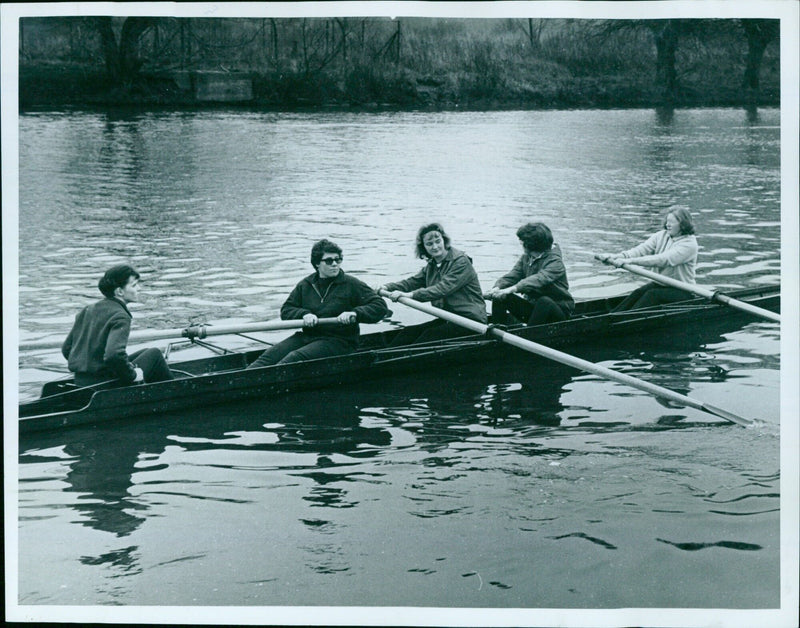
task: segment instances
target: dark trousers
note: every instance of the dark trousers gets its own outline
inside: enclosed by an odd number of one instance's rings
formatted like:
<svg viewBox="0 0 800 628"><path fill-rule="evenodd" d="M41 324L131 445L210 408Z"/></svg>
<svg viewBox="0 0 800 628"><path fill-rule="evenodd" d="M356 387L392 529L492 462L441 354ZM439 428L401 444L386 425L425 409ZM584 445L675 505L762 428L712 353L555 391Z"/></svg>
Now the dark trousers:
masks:
<svg viewBox="0 0 800 628"><path fill-rule="evenodd" d="M301 361L346 354L354 351L355 347L345 339L327 336L313 336L298 332L271 347L265 351L251 364L246 368L255 368Z"/></svg>
<svg viewBox="0 0 800 628"><path fill-rule="evenodd" d="M445 320L437 319L422 324L404 328L394 337L390 344L391 348L410 344L459 337L472 334L468 329Z"/></svg>
<svg viewBox="0 0 800 628"><path fill-rule="evenodd" d="M492 322L496 324L511 324L508 314L522 322L532 325L536 325L562 321L570 317L570 304L557 302L546 296L539 296L532 302L515 294L509 294L504 298L492 301Z"/></svg>
<svg viewBox="0 0 800 628"><path fill-rule="evenodd" d="M136 351L128 356L134 366L142 369L145 383L151 383L175 379L161 351L156 348L147 348ZM116 375L110 372L102 371L98 373L75 373L75 384L80 387L92 385L107 381L116 379Z"/></svg>
<svg viewBox="0 0 800 628"><path fill-rule="evenodd" d="M676 288L664 286L655 282L651 282L640 287L635 290L622 301L613 311L623 311L647 307L685 300L693 297L690 293Z"/></svg>

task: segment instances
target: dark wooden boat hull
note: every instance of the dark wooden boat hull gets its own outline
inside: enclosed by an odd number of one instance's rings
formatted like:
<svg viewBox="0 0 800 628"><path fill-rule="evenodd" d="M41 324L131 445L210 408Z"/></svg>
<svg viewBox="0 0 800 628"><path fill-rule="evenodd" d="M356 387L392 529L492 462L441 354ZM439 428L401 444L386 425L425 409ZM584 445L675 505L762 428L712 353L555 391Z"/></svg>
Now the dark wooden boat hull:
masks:
<svg viewBox="0 0 800 628"><path fill-rule="evenodd" d="M19 429L20 433L144 416L160 415L178 410L249 399L267 398L282 394L383 377L391 374L437 366L484 363L488 365L494 360L531 359L536 357L490 339L475 335L440 342L407 346L394 349L387 347L396 331L363 335L360 351L348 355L250 370L243 368L261 354L261 349L171 364L172 368L184 375L181 379L153 384L93 389L77 389L71 379L47 383L39 400L19 405ZM727 306L709 303L706 299L694 299L661 307L620 313L609 313L609 308L620 299L579 302L574 318L558 323L531 327L515 326L508 329L525 338L554 348L587 347L607 344L635 346L644 336L650 341L667 334L670 345L697 342L710 327L730 329L754 320L752 316ZM730 293L733 297L772 311L780 309L779 287L773 286Z"/></svg>

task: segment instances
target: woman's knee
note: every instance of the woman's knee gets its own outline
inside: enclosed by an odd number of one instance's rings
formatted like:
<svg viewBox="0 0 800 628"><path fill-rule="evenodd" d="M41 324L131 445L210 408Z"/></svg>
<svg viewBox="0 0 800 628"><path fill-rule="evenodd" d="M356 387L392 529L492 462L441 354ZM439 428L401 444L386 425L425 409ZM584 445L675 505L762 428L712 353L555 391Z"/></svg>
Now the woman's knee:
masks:
<svg viewBox="0 0 800 628"><path fill-rule="evenodd" d="M558 322L566 319L566 315L560 306L553 300L549 297L540 297L535 304L532 312L528 320L529 325L543 324L553 322Z"/></svg>

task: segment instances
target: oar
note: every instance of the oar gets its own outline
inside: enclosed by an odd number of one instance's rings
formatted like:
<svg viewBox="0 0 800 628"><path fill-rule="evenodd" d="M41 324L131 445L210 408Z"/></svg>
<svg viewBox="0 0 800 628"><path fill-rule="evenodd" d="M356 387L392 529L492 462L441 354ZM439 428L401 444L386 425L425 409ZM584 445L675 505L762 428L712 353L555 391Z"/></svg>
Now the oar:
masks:
<svg viewBox="0 0 800 628"><path fill-rule="evenodd" d="M746 426L751 425L753 421L730 412L670 390L596 364L487 325L406 297L400 297L398 300L405 305L461 326L474 332L495 337L505 343L538 355L599 376L603 378L625 384L663 398L671 400L683 406L691 407L717 416L731 422ZM387 290L379 290L379 295L389 298L390 294Z"/></svg>
<svg viewBox="0 0 800 628"><path fill-rule="evenodd" d="M302 328L304 323L301 319L293 320L270 321L261 323L251 323L235 325L226 325L214 326L200 325L183 328L156 330L146 330L130 332L129 343L166 339L188 338L192 339L196 338L200 339L211 336L236 334L265 331L273 331ZM23 342L19 344L19 351L60 348L64 341L44 341ZM318 320L318 324L340 324L337 318L322 318Z"/></svg>
<svg viewBox="0 0 800 628"><path fill-rule="evenodd" d="M712 301L718 302L743 311L775 321L780 322L780 315L765 309L749 304L712 290L684 282L655 273L633 264L617 261L598 255L594 255L595 259L649 279L664 285L676 288L702 296Z"/></svg>

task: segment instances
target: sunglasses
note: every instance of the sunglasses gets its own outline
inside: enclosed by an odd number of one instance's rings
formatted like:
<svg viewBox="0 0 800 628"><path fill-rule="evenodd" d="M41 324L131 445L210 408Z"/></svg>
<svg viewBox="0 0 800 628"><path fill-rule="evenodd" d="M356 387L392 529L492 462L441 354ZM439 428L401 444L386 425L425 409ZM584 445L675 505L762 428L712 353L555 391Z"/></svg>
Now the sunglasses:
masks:
<svg viewBox="0 0 800 628"><path fill-rule="evenodd" d="M335 263L340 265L342 261L342 257L330 257L328 258L323 258L322 257L321 262L326 264L327 265L331 265Z"/></svg>

